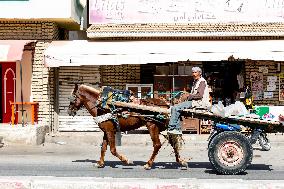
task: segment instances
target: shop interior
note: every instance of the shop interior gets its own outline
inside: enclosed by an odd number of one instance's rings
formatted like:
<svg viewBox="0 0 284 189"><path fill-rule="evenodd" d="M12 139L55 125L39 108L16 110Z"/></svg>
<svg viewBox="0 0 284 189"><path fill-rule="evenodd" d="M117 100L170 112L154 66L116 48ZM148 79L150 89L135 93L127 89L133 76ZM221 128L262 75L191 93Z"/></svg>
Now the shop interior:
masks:
<svg viewBox="0 0 284 189"><path fill-rule="evenodd" d="M191 69L193 65L186 63L180 63L176 63L154 64L149 64L141 65L141 84L140 88L142 93L140 97L144 98L150 95L149 94L153 93L155 97L162 97L170 101L174 96L170 95L174 92L175 97L178 98L179 91L185 91L190 92L193 84L193 79L191 75ZM240 93L244 91L244 61L208 61L206 62L199 62L201 63L195 66L201 66L203 71L202 75L207 81L209 87L212 103L213 104L218 103L218 101L222 101L224 105L228 105L234 102L240 98ZM143 84L145 86L143 89Z"/></svg>

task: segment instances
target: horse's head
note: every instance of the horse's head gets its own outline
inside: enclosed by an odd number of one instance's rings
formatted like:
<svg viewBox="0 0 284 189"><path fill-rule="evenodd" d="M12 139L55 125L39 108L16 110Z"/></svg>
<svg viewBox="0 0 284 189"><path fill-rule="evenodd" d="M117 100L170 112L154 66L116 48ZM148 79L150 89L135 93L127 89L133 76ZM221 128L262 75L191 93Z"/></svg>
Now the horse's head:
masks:
<svg viewBox="0 0 284 189"><path fill-rule="evenodd" d="M78 110L82 107L83 103L83 101L78 89L78 85L76 84L75 83L75 87L71 94L70 98L69 96L70 103L67 111L69 115L75 116Z"/></svg>
<svg viewBox="0 0 284 189"><path fill-rule="evenodd" d="M100 90L84 85L80 85L79 88L77 84L75 84L75 87L70 97L69 96L70 103L68 109L68 114L74 116L75 116L77 111L84 105L91 115L95 117L97 116L97 105L100 103L98 102L100 99Z"/></svg>

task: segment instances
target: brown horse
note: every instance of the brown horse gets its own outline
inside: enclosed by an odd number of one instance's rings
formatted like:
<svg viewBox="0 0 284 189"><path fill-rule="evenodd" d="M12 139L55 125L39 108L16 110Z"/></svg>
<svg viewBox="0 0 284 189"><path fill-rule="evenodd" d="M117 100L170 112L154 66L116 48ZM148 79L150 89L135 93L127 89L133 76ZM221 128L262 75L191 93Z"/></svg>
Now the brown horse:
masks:
<svg viewBox="0 0 284 189"><path fill-rule="evenodd" d="M158 152L162 145L159 136L160 131L165 130L165 125L168 121L158 121L150 119L138 113L134 112L129 112L129 116L125 117L118 114L116 116L117 121L119 125L120 130L123 132L137 129L142 126L146 125L152 140L154 149L150 158L144 166L145 169L151 169L155 158L157 156ZM75 87L72 93L68 110L68 114L74 116L79 109L83 106L88 110L90 114L94 117L100 116L110 112L110 110L105 108L101 108L100 103L101 105L100 99L101 91L95 89L85 85L79 85L75 84ZM125 156L118 153L116 149L115 140L115 135L118 129L114 120L109 119L100 123L99 122L99 127L104 133L100 159L97 163L97 167L104 167L104 161L105 153L107 149L107 145L110 145L110 150L112 154L120 159L124 163L128 164L131 162ZM179 150L175 142L175 140L170 137L168 137L169 142L173 148L175 153L176 161L182 165L187 167L187 162L179 156ZM169 106L158 99L153 99L151 100L145 101L142 103L151 105L155 104L159 104L161 106Z"/></svg>

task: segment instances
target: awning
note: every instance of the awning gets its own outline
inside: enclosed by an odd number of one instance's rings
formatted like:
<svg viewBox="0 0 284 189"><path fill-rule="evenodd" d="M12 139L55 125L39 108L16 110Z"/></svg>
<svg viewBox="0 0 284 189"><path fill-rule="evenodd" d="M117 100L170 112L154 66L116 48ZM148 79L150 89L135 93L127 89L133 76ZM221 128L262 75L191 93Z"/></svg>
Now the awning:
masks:
<svg viewBox="0 0 284 189"><path fill-rule="evenodd" d="M22 59L23 49L24 51L24 46L28 43L33 42L30 40L0 40L0 61L15 61L20 60Z"/></svg>
<svg viewBox="0 0 284 189"><path fill-rule="evenodd" d="M111 42L107 41L92 42L90 41L80 40L78 41L53 41L49 46L45 52L45 65L48 67L71 66L90 65L112 65L135 64L158 63L184 61L188 60L193 61L215 61L226 60L231 56L237 59L267 60L284 61L284 40L268 40L246 41L114 41Z"/></svg>

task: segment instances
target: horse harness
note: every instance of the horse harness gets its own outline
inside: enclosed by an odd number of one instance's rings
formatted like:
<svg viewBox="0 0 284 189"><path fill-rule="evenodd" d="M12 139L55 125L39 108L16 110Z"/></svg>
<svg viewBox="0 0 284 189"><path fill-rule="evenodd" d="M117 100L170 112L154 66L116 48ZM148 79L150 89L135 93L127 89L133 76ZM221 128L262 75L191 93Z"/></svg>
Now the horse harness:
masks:
<svg viewBox="0 0 284 189"><path fill-rule="evenodd" d="M89 101L88 104L90 110L95 109L93 108L104 109L108 109L111 111L108 113L104 114L100 116L94 117L95 122L98 124L108 120L112 120L115 125L118 132L121 130L119 125L118 116L120 116L124 118L128 118L130 115L132 116L143 117L143 119L156 122L163 123L163 120L165 120L165 117L161 115L146 115L138 113L132 114L134 113L128 114L122 112L122 108L119 108L114 105L114 102L117 101L125 102L129 102L131 93L127 90L115 90L109 87L105 87L100 98L102 100L99 100L94 103L93 103ZM75 103L76 98L79 98L77 92L78 94L78 90L76 93L69 97L69 99L71 103ZM75 106L74 109L78 110ZM132 112L130 110L126 112Z"/></svg>

